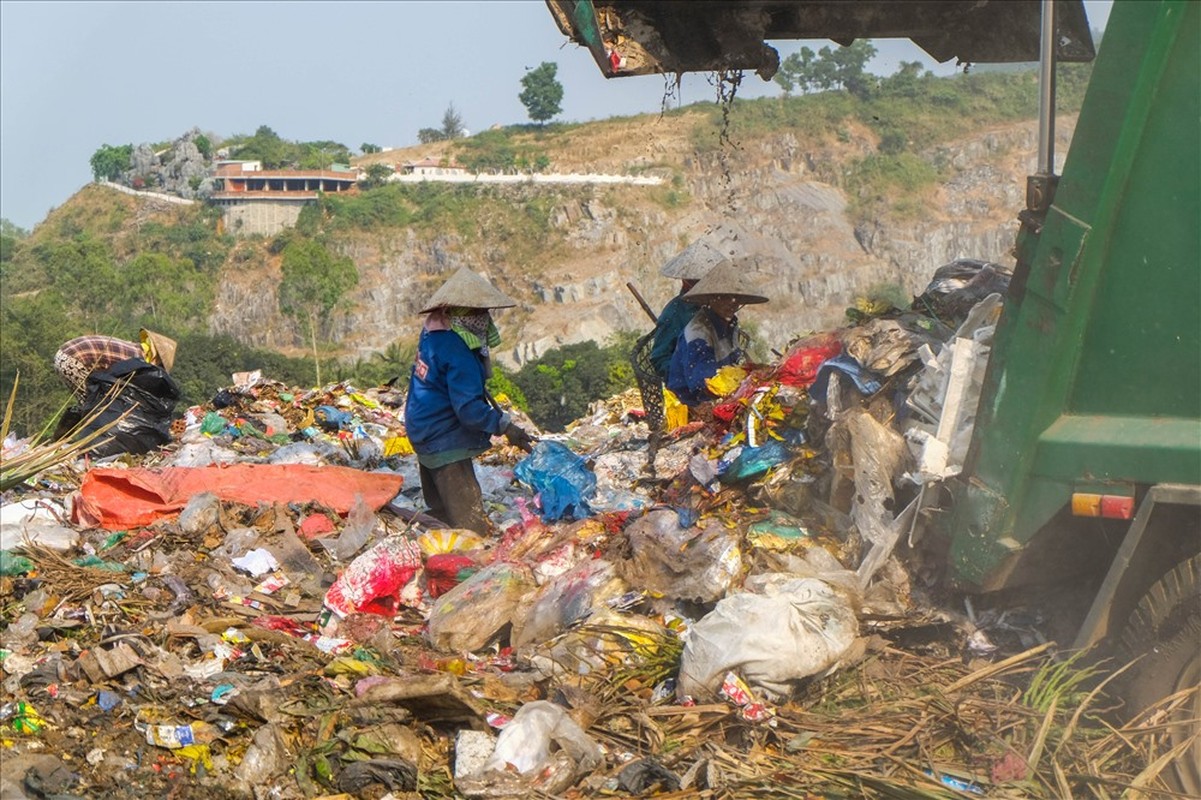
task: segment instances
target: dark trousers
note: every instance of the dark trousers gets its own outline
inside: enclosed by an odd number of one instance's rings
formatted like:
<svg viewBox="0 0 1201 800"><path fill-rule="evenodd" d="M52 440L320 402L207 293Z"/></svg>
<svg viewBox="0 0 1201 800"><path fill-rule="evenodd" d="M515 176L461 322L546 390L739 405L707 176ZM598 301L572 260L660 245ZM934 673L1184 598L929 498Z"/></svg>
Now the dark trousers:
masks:
<svg viewBox="0 0 1201 800"><path fill-rule="evenodd" d="M483 509L481 489L475 476L472 459L464 459L436 468L419 467L423 497L430 510L430 515L444 522L451 527L471 530L483 536L489 536L490 526Z"/></svg>

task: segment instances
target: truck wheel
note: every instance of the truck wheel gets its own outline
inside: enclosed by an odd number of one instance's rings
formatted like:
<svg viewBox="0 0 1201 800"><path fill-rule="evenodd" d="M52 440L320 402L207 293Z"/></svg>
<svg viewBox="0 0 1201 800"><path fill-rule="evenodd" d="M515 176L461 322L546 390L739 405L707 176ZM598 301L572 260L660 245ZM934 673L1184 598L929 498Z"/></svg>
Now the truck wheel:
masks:
<svg viewBox="0 0 1201 800"><path fill-rule="evenodd" d="M1132 615L1123 637L1123 649L1132 657L1143 656L1131 669L1129 678L1125 682L1127 709L1132 716L1169 696L1190 688L1194 690L1190 700L1176 711L1169 722L1169 742L1174 747L1192 737L1193 743L1163 775L1178 790L1192 797L1201 797L1201 647L1201 554L1179 564L1151 588Z"/></svg>

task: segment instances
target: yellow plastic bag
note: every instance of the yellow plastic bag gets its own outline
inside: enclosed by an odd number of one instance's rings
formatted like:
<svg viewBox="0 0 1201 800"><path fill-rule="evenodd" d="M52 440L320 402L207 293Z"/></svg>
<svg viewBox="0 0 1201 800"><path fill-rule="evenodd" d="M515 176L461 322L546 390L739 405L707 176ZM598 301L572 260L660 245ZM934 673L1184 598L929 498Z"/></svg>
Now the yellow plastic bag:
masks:
<svg viewBox="0 0 1201 800"><path fill-rule="evenodd" d="M425 532L418 537L417 544L426 557L434 555L477 549L484 545L484 540L477 534L467 529L438 529Z"/></svg>
<svg viewBox="0 0 1201 800"><path fill-rule="evenodd" d="M705 380L707 389L718 397L726 397L738 389L747 374L746 370L738 365L728 365L720 369L711 377Z"/></svg>
<svg viewBox="0 0 1201 800"><path fill-rule="evenodd" d="M664 418L666 431L670 432L688 424L688 408L669 390L664 388Z"/></svg>
<svg viewBox="0 0 1201 800"><path fill-rule="evenodd" d="M407 436L395 436L386 440L384 444L384 457L401 456L414 454L414 450Z"/></svg>

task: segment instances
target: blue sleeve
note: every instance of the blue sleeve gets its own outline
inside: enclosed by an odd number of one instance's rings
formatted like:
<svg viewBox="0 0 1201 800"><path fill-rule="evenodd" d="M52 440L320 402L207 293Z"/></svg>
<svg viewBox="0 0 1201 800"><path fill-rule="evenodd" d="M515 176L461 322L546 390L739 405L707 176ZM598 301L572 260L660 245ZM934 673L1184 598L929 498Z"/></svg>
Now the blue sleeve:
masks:
<svg viewBox="0 0 1201 800"><path fill-rule="evenodd" d="M493 407L486 399L483 371L478 356L456 336L459 345L446 352L446 368L447 390L451 405L460 423L468 428L498 435L503 432L508 423L508 415Z"/></svg>

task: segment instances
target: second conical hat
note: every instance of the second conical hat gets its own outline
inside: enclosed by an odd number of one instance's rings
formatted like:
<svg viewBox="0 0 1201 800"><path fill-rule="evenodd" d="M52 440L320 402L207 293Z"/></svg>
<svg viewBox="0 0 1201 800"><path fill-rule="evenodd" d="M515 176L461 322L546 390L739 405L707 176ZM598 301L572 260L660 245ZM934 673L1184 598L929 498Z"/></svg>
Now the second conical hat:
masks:
<svg viewBox="0 0 1201 800"><path fill-rule="evenodd" d="M462 267L437 290L419 313L425 313L441 307L462 307L482 309L514 307L516 301L499 291L486 279L466 267Z"/></svg>
<svg viewBox="0 0 1201 800"><path fill-rule="evenodd" d="M725 259L712 268L694 287L683 296L684 301L697 304L703 304L714 298L723 296L735 298L743 304L755 304L768 302L768 297L762 293L761 285L766 277L760 270L754 259L742 258L736 260Z"/></svg>
<svg viewBox="0 0 1201 800"><path fill-rule="evenodd" d="M744 257L753 257L760 263L775 262L787 263L790 259L788 252L781 242L747 230L742 225L731 220L725 220L700 236L663 265L659 273L665 277L686 280L698 280L704 277L710 269L725 259L737 260Z"/></svg>

